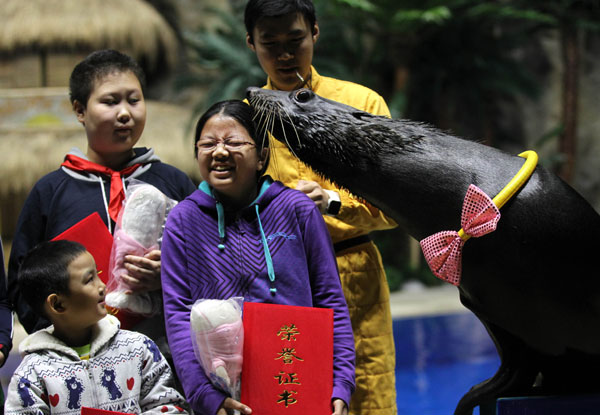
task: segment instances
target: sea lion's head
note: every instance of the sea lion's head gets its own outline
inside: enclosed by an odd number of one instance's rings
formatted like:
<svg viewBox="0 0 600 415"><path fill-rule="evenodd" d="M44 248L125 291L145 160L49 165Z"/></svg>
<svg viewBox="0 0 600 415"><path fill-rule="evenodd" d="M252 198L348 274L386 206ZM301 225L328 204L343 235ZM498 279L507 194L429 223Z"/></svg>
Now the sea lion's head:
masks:
<svg viewBox="0 0 600 415"><path fill-rule="evenodd" d="M255 110L259 136L268 132L280 141L284 142L296 156L322 174L328 177L339 177L345 173L352 174L353 169L366 163L377 164L382 154L399 151L398 138L393 125L393 120L382 116L376 116L343 104L321 97L308 89L301 89L289 92L269 90L258 88L248 88L247 93L248 101ZM333 166L335 172L330 171Z"/></svg>

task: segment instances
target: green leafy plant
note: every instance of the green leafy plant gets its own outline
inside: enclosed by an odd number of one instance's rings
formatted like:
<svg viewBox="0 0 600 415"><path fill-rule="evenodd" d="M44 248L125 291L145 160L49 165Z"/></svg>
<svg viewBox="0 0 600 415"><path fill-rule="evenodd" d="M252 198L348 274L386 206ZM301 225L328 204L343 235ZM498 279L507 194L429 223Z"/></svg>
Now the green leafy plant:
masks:
<svg viewBox="0 0 600 415"><path fill-rule="evenodd" d="M232 98L243 99L247 86L262 86L267 78L258 63L252 51L247 48L245 41L245 30L242 17L230 13L220 9L212 8L206 11L219 21L218 27L214 31L201 30L184 32L184 36L188 58L189 71L179 76L175 83L176 88L180 90L191 87L200 87L207 90L203 99L199 100L194 107L194 117L202 112L215 102Z"/></svg>

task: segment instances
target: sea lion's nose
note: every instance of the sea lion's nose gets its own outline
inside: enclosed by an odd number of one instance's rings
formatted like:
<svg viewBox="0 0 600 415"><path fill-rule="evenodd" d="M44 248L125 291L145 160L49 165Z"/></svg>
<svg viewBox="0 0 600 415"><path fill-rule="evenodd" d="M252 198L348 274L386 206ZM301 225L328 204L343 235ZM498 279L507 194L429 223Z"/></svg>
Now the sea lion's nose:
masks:
<svg viewBox="0 0 600 415"><path fill-rule="evenodd" d="M248 87L246 90L246 98L249 99L251 98L255 91L259 90L261 88L255 87Z"/></svg>

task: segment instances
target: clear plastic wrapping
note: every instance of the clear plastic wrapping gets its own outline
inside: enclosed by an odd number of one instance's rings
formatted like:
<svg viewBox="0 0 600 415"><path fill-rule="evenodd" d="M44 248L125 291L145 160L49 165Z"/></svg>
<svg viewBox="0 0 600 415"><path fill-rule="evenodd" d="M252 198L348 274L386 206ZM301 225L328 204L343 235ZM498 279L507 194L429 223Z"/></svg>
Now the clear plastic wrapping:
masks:
<svg viewBox="0 0 600 415"><path fill-rule="evenodd" d="M227 300L205 299L197 300L191 310L190 319L191 335L195 353L207 376L215 386L227 393L234 399L239 400L242 363L243 344L244 334L242 320L242 311L243 297L233 297Z"/></svg>
<svg viewBox="0 0 600 415"><path fill-rule="evenodd" d="M126 197L115 228L114 239L109 264L110 275L107 285L105 301L108 306L120 310L126 310L134 314L149 316L156 314L161 308L161 297L159 292L145 293L130 293L130 288L120 276L128 273L124 265L124 259L126 255L143 256L155 249L160 249L163 231L168 213L175 206L177 202L169 198L152 185L136 180L132 180L127 188Z"/></svg>

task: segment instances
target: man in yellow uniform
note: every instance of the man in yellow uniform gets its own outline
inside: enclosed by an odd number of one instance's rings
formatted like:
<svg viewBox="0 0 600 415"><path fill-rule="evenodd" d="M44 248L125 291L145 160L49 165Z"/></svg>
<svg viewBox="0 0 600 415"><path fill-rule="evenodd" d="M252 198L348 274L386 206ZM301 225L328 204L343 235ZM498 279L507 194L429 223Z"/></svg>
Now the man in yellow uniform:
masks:
<svg viewBox="0 0 600 415"><path fill-rule="evenodd" d="M374 207L325 180L292 155L285 145L273 139L271 144L271 161L267 174L289 186L304 192L317 204L323 214L334 243L341 280L351 317L356 347L356 390L349 405L351 414L372 415L396 415L395 370L395 355L389 299L389 290L379 251L368 236L370 231L394 228L396 224ZM289 91L303 87L312 89L316 94L377 115L390 115L387 105L381 96L364 86L319 75L312 65L313 50L319 34L312 0L249 0L245 12L248 47L255 52L261 66L268 76L265 88Z"/></svg>

